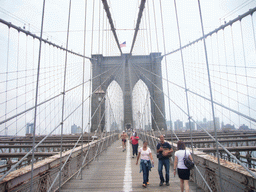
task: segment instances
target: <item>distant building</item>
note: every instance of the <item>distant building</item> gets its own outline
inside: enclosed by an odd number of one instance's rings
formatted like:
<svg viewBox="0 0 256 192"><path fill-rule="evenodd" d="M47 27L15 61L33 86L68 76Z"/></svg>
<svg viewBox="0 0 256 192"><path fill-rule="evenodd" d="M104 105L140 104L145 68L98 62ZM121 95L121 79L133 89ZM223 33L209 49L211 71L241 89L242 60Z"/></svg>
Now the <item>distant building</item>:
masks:
<svg viewBox="0 0 256 192"><path fill-rule="evenodd" d="M208 127L207 122L206 123L206 118L204 118L203 122L199 121L201 122L197 122L197 130L199 130L206 129L207 131Z"/></svg>
<svg viewBox="0 0 256 192"><path fill-rule="evenodd" d="M222 125L222 130L227 131L235 130L235 126L230 124L223 125L225 124L223 122Z"/></svg>
<svg viewBox="0 0 256 192"><path fill-rule="evenodd" d="M183 128L183 122L179 120L176 120L174 123L174 130L182 130Z"/></svg>
<svg viewBox="0 0 256 192"><path fill-rule="evenodd" d="M166 121L167 129L167 130L171 130L172 126L173 128L172 121Z"/></svg>
<svg viewBox="0 0 256 192"><path fill-rule="evenodd" d="M207 121L207 119L205 118L203 118L203 122L197 122L198 126L197 124L197 130L199 130L203 128L203 129L210 130L214 130L214 121ZM216 117L215 120L216 129L219 130L220 130L220 122L218 117Z"/></svg>
<svg viewBox="0 0 256 192"><path fill-rule="evenodd" d="M223 125L223 128L234 129L235 129L235 126L230 124L225 124L227 125Z"/></svg>
<svg viewBox="0 0 256 192"><path fill-rule="evenodd" d="M82 128L77 126L77 124L76 126L75 124L71 126L71 134L75 134L82 133Z"/></svg>
<svg viewBox="0 0 256 192"><path fill-rule="evenodd" d="M240 130L249 130L249 127L244 124L240 126L239 129Z"/></svg>
<svg viewBox="0 0 256 192"><path fill-rule="evenodd" d="M190 130L189 123L190 122L186 122L185 125L186 130ZM191 129L194 130L195 130L195 123L191 121L190 124L191 122Z"/></svg>
<svg viewBox="0 0 256 192"><path fill-rule="evenodd" d="M34 130L34 123L27 123L26 128L26 135L29 134L33 134Z"/></svg>

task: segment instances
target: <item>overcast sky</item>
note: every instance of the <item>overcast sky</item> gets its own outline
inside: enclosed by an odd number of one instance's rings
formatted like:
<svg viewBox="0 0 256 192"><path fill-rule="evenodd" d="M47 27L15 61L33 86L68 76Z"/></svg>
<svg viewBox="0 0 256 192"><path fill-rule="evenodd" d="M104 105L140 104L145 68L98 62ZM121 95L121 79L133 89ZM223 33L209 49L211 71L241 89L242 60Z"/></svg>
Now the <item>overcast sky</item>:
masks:
<svg viewBox="0 0 256 192"><path fill-rule="evenodd" d="M177 32L176 19L174 8L174 4L172 0L161 0L161 7L159 1L146 1L146 6L143 15L138 36L133 53L135 55L143 55L152 52L159 52L164 53L164 41L166 46L166 52L169 52L179 47ZM93 54L102 54L105 56L121 55L111 32L103 9L101 0L87 0L86 31L86 51L85 55L90 57ZM43 0L0 0L0 18L12 23L33 33L40 36L42 6ZM201 4L205 33L210 32L224 23L232 19L256 6L256 1L250 0L202 0ZM125 53L129 53L132 41L139 8L140 0L109 0L108 2L120 44L126 40L127 46L121 50ZM64 47L66 43L69 0L46 0L45 16L44 21L44 38ZM181 34L182 44L184 45L202 36L199 15L197 0L177 0L178 15ZM73 0L71 7L69 49L82 54L84 46L83 42L85 15L85 1L79 0ZM181 72L181 68L175 65L170 66L177 61L180 55L167 58L169 78L183 86L183 76L177 72ZM3 60L0 64L0 67L5 70L6 60L6 45L8 33L6 27L2 25L0 27L1 51L0 55ZM209 95L205 89L207 86L207 81L204 75L192 87L197 87L202 95ZM253 50L246 50L248 56L247 63L255 67L255 54ZM174 120L179 119L187 121L186 116L180 114L180 110L174 109ZM206 103L203 107L202 101L193 102L194 106L201 105L196 110L210 107ZM210 114L202 113L195 111L198 115L196 119L200 120L204 117L211 118ZM20 46L24 46L20 53L21 56L25 49L26 38L20 37ZM212 63L216 62L216 54L211 50L209 54L209 59ZM184 105L184 100L179 98L179 93L174 88L171 93ZM161 12L163 15L163 23L165 39L163 39ZM11 39L13 44L17 43L17 37L14 35ZM220 98L217 93L216 99L225 103L225 99ZM248 76L253 76L254 70L248 70ZM140 97L143 102L146 95L144 91ZM222 89L223 94L228 98L228 93ZM255 99L251 104L254 109L256 104ZM166 116L169 117L168 107L166 107ZM74 71L80 74L81 70L77 68ZM80 80L78 74L71 74ZM248 99L241 97L241 103ZM232 117L231 125L237 119ZM252 38L247 38L248 42L252 43ZM164 82L164 90L167 94L166 85ZM213 89L219 90L216 83ZM32 119L34 114L30 114L28 118ZM142 110L142 105L135 110ZM149 35L151 35L151 46L149 40ZM4 90L4 86L0 84L0 88ZM216 46L213 39L212 47ZM89 69L86 78L89 79ZM220 58L225 54L223 50ZM246 113L248 113L248 106L246 106ZM145 86L140 85L138 90ZM5 113L2 107L1 114ZM224 118L226 123L229 117ZM163 60L163 68L165 65L165 60ZM243 52L239 48L237 52ZM198 54L197 56L204 58L203 56ZM171 70L177 67L177 71ZM71 62L82 62L79 60ZM249 94L253 95L255 90ZM0 95L2 99L6 96ZM27 99L33 97L28 95ZM230 50L227 49L227 56ZM189 62L191 58L186 58ZM247 37L246 30L244 35ZM237 126L241 123L236 122ZM205 61L200 59L197 61ZM242 106L239 110L243 110ZM57 79L55 84L58 84ZM12 44L10 48L12 51Z"/></svg>

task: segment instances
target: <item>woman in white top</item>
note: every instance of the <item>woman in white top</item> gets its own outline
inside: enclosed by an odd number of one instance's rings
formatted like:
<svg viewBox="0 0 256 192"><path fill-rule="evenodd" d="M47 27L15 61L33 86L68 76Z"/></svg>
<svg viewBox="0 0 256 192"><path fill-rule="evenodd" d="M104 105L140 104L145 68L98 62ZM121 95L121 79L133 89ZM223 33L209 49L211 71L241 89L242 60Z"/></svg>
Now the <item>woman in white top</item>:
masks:
<svg viewBox="0 0 256 192"><path fill-rule="evenodd" d="M141 155L140 168L140 172L143 171L143 184L142 186L146 188L149 183L149 172L151 169L151 165L150 158L152 162L152 165L154 165L154 163L152 155L151 150L147 145L148 144L147 141L143 141L143 147L140 148L138 152L137 160L136 165L138 165L138 161L140 158Z"/></svg>
<svg viewBox="0 0 256 192"><path fill-rule="evenodd" d="M177 145L178 151L175 152L174 170L174 176L176 173L176 167L178 171L178 175L180 179L180 183L181 191L183 192L184 190L184 183L185 185L185 191L188 192L189 192L189 182L190 170L184 165L184 161L183 159L185 155L185 151L186 153L186 157L188 157L192 160L193 160L190 152L191 151L185 150L185 145L183 141L178 141Z"/></svg>

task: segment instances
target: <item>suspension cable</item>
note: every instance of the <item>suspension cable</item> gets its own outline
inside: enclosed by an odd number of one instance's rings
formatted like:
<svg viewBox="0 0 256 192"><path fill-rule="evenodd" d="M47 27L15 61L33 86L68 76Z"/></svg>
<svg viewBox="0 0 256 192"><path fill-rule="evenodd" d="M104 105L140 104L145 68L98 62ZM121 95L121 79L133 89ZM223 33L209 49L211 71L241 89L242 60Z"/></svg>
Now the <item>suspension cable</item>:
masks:
<svg viewBox="0 0 256 192"><path fill-rule="evenodd" d="M43 2L42 16L41 21L41 29L39 43L39 50L38 59L37 76L37 80L36 89L35 100L34 121L33 136L33 140L32 149L30 151L32 150L32 156L31 173L31 177L30 192L34 191L33 190L33 172L34 160L35 142L35 136L36 128L37 110L38 95L39 89L39 77L40 73L41 55L42 38L43 32L44 17L45 5L45 0ZM8 172L5 175L0 178L0 182L1 181L4 179ZM10 169L9 172L13 169L14 169L15 166L12 166L14 167Z"/></svg>
<svg viewBox="0 0 256 192"><path fill-rule="evenodd" d="M232 111L232 112L244 117L245 118L251 121L256 122L256 119L246 115L240 112L230 108L222 104L217 102L218 101L213 101L213 103L222 107L228 110ZM140 67L138 68L145 70L143 71L147 71L147 72L152 74L168 82L169 83L170 83L182 89L186 90L185 88L175 83L170 81L165 78L161 77L158 75L138 65L136 65L136 67ZM187 91L202 98L206 100L211 101L208 97L207 99L206 97L199 94L188 89L187 90Z"/></svg>
<svg viewBox="0 0 256 192"><path fill-rule="evenodd" d="M83 78L82 95L82 120L81 118L82 124L82 134L81 132L82 137L81 152L81 156L83 156L83 143L84 137L83 139L84 131L84 102L83 104L84 98L84 87L85 71L85 59L83 59ZM85 9L84 30L84 34L83 51L83 55L85 55L86 47L85 49L86 45L86 30L87 18L86 20L87 12L87 0L85 0ZM90 80L91 78L91 67L90 68ZM81 178L80 178L82 181L82 175L81 173ZM89 110L89 114L90 116L90 112ZM86 132L89 133L89 131ZM91 88L90 85L89 87ZM90 103L90 98L89 101ZM89 64L91 65L91 63ZM91 86L91 83L90 84ZM89 137L89 134L88 135ZM88 139L89 141L89 138Z"/></svg>
<svg viewBox="0 0 256 192"><path fill-rule="evenodd" d="M53 46L54 47L55 47L64 51L66 51L74 55L88 59L92 60L96 60L96 59L88 57L72 51L73 50L68 50L64 48L63 47L51 42L46 39L40 38L41 37L34 35L36 34L31 34L30 32L23 29L15 25L0 18L0 23L2 23L8 26L8 27L16 29L19 32L23 32L23 33L32 37L36 39L38 39L38 40Z"/></svg>
<svg viewBox="0 0 256 192"><path fill-rule="evenodd" d="M164 57L168 55L172 54L179 51L181 49L183 49L200 41L204 39L202 38L206 38L211 35L218 32L219 31L225 28L230 25L231 25L237 21L239 21L243 19L245 17L252 14L256 11L256 7L252 9L251 9L247 12L241 15L225 24L220 26L220 27L212 31L207 34L204 35L204 37L201 37L183 46L181 47L183 48L179 48L164 55L158 56L156 58Z"/></svg>
<svg viewBox="0 0 256 192"><path fill-rule="evenodd" d="M216 124L215 113L213 101L212 89L210 73L207 50L205 38L206 38L204 32L204 28L203 24L202 15L201 9L200 0L198 0L199 15L200 15L201 28L203 37L204 50L206 65L207 69L208 77L209 88L211 101L212 113L214 128L215 135L216 147L218 163L219 175L219 179L220 183L221 191L223 191L222 184L221 174L220 165L220 157L218 145L218 138L216 128Z"/></svg>
<svg viewBox="0 0 256 192"><path fill-rule="evenodd" d="M111 15L107 1L108 0L102 0L102 2L104 6L105 11L107 15L111 29L112 32L116 42L119 50L122 55L122 52L119 42L116 32L116 29L115 29L113 21Z"/></svg>
<svg viewBox="0 0 256 192"><path fill-rule="evenodd" d="M141 3L139 9L140 9L138 15L137 21L134 34L131 48L130 52L130 56L131 55L135 44L137 35L139 28L143 12L144 8L145 8L145 4L146 0L141 0Z"/></svg>
<svg viewBox="0 0 256 192"><path fill-rule="evenodd" d="M180 50L181 64L182 64L183 74L185 90L186 98L187 110L189 123L190 133L190 138L191 142L192 152L193 159L195 159L194 156L194 150L192 136L192 129L191 120L190 109L188 95L187 89L188 91L187 85L186 74L184 60L183 54L183 50L181 49ZM178 32L179 42L180 48L181 48L182 44L181 43L181 39L179 23L178 15L177 10L176 0L174 0L175 13L176 17L177 28ZM196 174L195 175L195 183L197 183ZM196 184L196 192L198 187ZM167 79L168 81L168 77L167 75ZM168 86L168 90L169 92L169 88ZM166 84L169 85L169 83ZM169 102L170 104L170 99ZM165 58L166 60L166 57ZM169 97L169 94L168 95Z"/></svg>
<svg viewBox="0 0 256 192"><path fill-rule="evenodd" d="M249 93L247 73L247 65L245 55L244 39L243 34L243 30L241 20L239 21L240 25L241 39L242 43L243 57L244 61L245 77L246 81L247 95L248 109L248 113L250 117L251 115L250 104ZM250 129L251 127L251 121L250 123Z"/></svg>
<svg viewBox="0 0 256 192"><path fill-rule="evenodd" d="M161 0L159 1L160 5L161 20L162 26L163 40L164 50L164 54L166 54L166 46L165 42L166 42L164 30L164 26L162 10L162 5ZM167 59L165 56L165 63L166 77L168 81L169 78L167 64ZM171 109L170 100L168 100L169 110L169 116L170 122L172 122ZM173 140L172 123L170 123L171 125L171 141L173 145ZM170 94L169 83L167 83L168 97L170 97ZM166 121L166 131L167 129L167 119ZM173 150L172 155L174 158L174 152ZM173 149L173 146L172 147Z"/></svg>

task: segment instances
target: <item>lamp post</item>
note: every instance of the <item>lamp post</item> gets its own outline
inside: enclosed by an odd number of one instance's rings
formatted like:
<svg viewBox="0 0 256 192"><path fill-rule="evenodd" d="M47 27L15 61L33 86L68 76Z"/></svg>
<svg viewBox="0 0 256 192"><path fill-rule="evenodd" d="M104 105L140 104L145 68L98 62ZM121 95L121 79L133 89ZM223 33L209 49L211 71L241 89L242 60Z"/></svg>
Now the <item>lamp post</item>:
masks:
<svg viewBox="0 0 256 192"><path fill-rule="evenodd" d="M99 88L95 93L97 97L99 104L99 108L98 123L98 128L99 132L102 132L101 119L101 111L102 103L101 103L103 98L105 94L106 93L102 90L101 85Z"/></svg>

